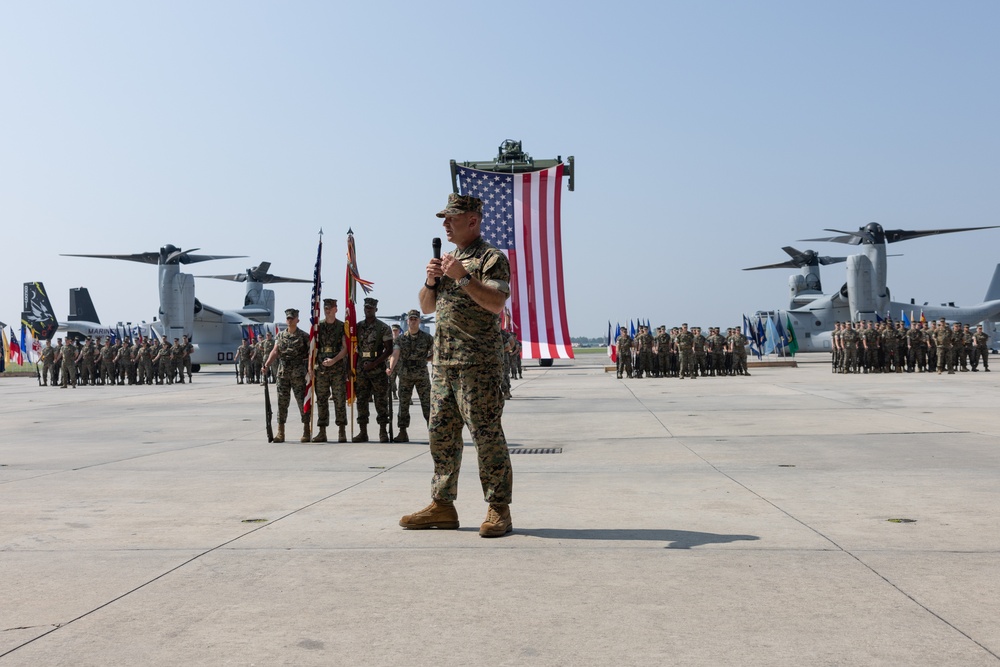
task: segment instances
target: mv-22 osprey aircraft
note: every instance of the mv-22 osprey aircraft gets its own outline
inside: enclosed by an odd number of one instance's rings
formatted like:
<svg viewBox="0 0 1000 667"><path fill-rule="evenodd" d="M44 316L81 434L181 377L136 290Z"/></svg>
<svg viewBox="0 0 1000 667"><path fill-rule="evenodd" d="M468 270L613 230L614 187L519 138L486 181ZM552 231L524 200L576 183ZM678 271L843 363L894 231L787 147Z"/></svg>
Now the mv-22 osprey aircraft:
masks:
<svg viewBox="0 0 1000 667"><path fill-rule="evenodd" d="M187 335L195 348L192 358L192 370L197 371L201 364L233 364L233 353L243 340L245 327L261 324L266 331L274 332L274 291L262 288L265 283L308 283L312 281L277 276L267 273L270 264L265 262L240 274L204 276L247 283L243 307L230 310L222 310L203 303L194 297L194 276L180 272L180 265L219 259L239 258L244 256L198 255L192 254L196 249L183 250L172 245L164 245L159 251L125 255L111 254L72 254L63 256L106 258L158 265L159 312L157 321L142 327L155 329L156 335L169 341ZM25 314L48 310L49 321L54 321L51 306L46 298L43 303L38 299L29 307L29 291L26 283L25 294ZM89 325L97 332L108 328L98 323L78 321L57 324L60 330L79 331ZM42 324L39 329L50 329L48 339L54 332L50 324Z"/></svg>
<svg viewBox="0 0 1000 667"><path fill-rule="evenodd" d="M831 334L835 322L866 320L872 321L889 316L899 320L901 314L918 308L929 322L943 317L950 322L976 323L981 322L992 323L1000 318L1000 264L996 269L984 302L969 307L917 305L913 303L893 302L887 284L886 244L916 238L958 232L996 228L998 226L925 230L885 230L880 224L872 222L855 232L826 229L839 235L805 240L862 245L861 253L845 257L825 257L811 250L801 251L789 247L782 248L792 259L781 263L752 267L745 270L791 267L801 268L801 273L790 277L791 298L788 310L760 311L761 316L776 316L781 323L792 322L800 351L831 351ZM847 281L839 291L832 294L823 294L819 274L819 265L847 262Z"/></svg>

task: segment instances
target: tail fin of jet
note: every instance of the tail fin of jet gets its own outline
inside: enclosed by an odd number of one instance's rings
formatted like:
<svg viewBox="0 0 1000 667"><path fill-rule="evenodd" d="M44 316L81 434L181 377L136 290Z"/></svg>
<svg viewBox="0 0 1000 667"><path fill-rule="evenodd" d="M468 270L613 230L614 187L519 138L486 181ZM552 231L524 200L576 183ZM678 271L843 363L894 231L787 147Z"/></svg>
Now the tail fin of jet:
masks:
<svg viewBox="0 0 1000 667"><path fill-rule="evenodd" d="M87 288L82 287L78 288L71 288L69 291L69 299L70 307L68 321L83 321L96 323L100 323L97 313Z"/></svg>
<svg viewBox="0 0 1000 667"><path fill-rule="evenodd" d="M991 282L986 294L984 301L991 301L1000 299L1000 264L998 264L993 275Z"/></svg>
<svg viewBox="0 0 1000 667"><path fill-rule="evenodd" d="M50 340L55 334L58 327L58 322L44 288L42 282L29 282L23 284L23 307L21 318L26 327L30 328L33 337L37 340Z"/></svg>

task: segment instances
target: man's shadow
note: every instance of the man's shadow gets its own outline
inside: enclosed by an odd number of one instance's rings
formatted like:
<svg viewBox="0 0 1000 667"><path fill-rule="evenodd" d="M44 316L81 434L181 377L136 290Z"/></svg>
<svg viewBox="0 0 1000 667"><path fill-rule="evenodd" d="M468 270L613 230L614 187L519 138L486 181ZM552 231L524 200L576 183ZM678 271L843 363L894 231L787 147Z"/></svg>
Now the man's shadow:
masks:
<svg viewBox="0 0 1000 667"><path fill-rule="evenodd" d="M739 541L755 541L761 539L754 535L729 535L691 531L660 529L520 529L515 526L515 534L524 535L548 539L573 540L638 541L660 541L670 543L664 548L673 549L687 549L708 544L721 544Z"/></svg>

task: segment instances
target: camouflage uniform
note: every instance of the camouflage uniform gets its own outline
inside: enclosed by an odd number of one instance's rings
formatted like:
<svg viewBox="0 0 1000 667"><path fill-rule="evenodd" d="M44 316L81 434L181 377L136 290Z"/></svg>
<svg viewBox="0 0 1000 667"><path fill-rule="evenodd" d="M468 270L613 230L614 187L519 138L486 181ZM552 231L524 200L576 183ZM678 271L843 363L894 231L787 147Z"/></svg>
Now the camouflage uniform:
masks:
<svg viewBox="0 0 1000 667"><path fill-rule="evenodd" d="M388 376L389 380L389 386L391 394L394 399L398 399L398 369L393 368ZM401 332L400 325L395 324L390 327L393 335L393 348Z"/></svg>
<svg viewBox="0 0 1000 667"><path fill-rule="evenodd" d="M246 338L238 349L236 355L238 366L237 380L241 385L245 380L248 384L250 382L251 370L250 366L251 362L251 349L247 339Z"/></svg>
<svg viewBox="0 0 1000 667"><path fill-rule="evenodd" d="M54 352L53 362L51 371L50 386L58 386L61 373L61 357L60 353L63 345L61 338L57 338L57 343L53 346Z"/></svg>
<svg viewBox="0 0 1000 667"><path fill-rule="evenodd" d="M172 347L165 339L163 343L160 347L159 362L159 371L161 379L165 380L167 384L173 384L174 378L174 369L172 361Z"/></svg>
<svg viewBox="0 0 1000 667"><path fill-rule="evenodd" d="M432 482L432 496L435 500L452 501L457 497L459 475L463 450L462 430L464 425L468 427L477 451L480 480L486 502L505 506L512 501L513 472L501 421L504 403L501 392L502 344L499 316L481 307L450 277L442 276L435 294L436 323L429 430L430 444L435 470ZM464 248L454 250L453 255L473 278L506 294L510 293L510 269L507 258L480 236Z"/></svg>
<svg viewBox="0 0 1000 667"><path fill-rule="evenodd" d="M724 357L726 344L726 340L721 334L720 330L715 329L713 333L709 336L707 341L711 351L711 375L716 376L726 375L726 370L724 366Z"/></svg>
<svg viewBox="0 0 1000 667"><path fill-rule="evenodd" d="M969 325L965 325L961 337L962 345L959 352L959 359L962 372L968 372L969 362L972 355L973 339L973 335L970 329Z"/></svg>
<svg viewBox="0 0 1000 667"><path fill-rule="evenodd" d="M937 352L937 361L936 366L938 374L941 374L947 364L949 367L948 372L953 374L954 370L950 365L951 349L951 332L943 322L939 323L933 334L935 345Z"/></svg>
<svg viewBox="0 0 1000 667"><path fill-rule="evenodd" d="M272 335L269 331L262 343L261 356L264 361L267 360L274 346L274 340ZM272 382L276 380L275 370L271 369L264 370L262 366L262 372L268 373L269 377Z"/></svg>
<svg viewBox="0 0 1000 667"><path fill-rule="evenodd" d="M380 425L388 425L391 421L388 404L389 384L385 361L368 370L363 370L363 365L378 358L388 342L391 347L392 335L391 327L375 317L372 321L362 320L357 323L356 328L358 357L355 382L358 412L358 425L368 425L370 412L369 403L374 398L376 413L376 422Z"/></svg>
<svg viewBox="0 0 1000 667"><path fill-rule="evenodd" d="M960 325L956 322L951 329L951 346L950 365L949 370L958 370L960 360L964 346L964 336Z"/></svg>
<svg viewBox="0 0 1000 667"><path fill-rule="evenodd" d="M907 332L906 338L907 350L907 367L909 372L914 372L914 370L924 371L926 363L925 355L921 354L924 347L924 333L919 323L915 322Z"/></svg>
<svg viewBox="0 0 1000 667"><path fill-rule="evenodd" d="M40 360L42 364L42 368L41 373L43 381L43 384L47 385L49 377L52 373L52 369L57 350L51 345L50 339L43 348L40 354Z"/></svg>
<svg viewBox="0 0 1000 667"><path fill-rule="evenodd" d="M179 384L184 384L183 363L184 350L179 340L175 340L170 349L169 355L171 374Z"/></svg>
<svg viewBox="0 0 1000 667"><path fill-rule="evenodd" d="M511 332L505 331L501 331L501 337L503 346L502 363L502 389L505 400L511 398L510 390L511 386L511 371L512 363L511 356L514 346L515 335Z"/></svg>
<svg viewBox="0 0 1000 667"><path fill-rule="evenodd" d="M286 423L290 399L293 391L298 405L300 417L303 424L310 424L310 416L303 412L309 352L309 335L297 327L294 333L287 329L278 334L275 341L280 362L277 384L278 408L278 424Z"/></svg>
<svg viewBox="0 0 1000 667"><path fill-rule="evenodd" d="M153 376L152 355L147 341L143 341L137 350L135 355L135 359L137 370L137 383L149 385L153 383Z"/></svg>
<svg viewBox="0 0 1000 667"><path fill-rule="evenodd" d="M734 356L734 363L735 371L742 375L749 375L747 364L747 354L746 347L749 342L745 335L739 329L735 329L730 345Z"/></svg>
<svg viewBox="0 0 1000 667"><path fill-rule="evenodd" d="M515 359L519 359L519 352L520 348L518 338L513 332L509 332L508 340L509 344L506 348L506 367L509 372L510 380L517 379L517 365Z"/></svg>
<svg viewBox="0 0 1000 667"><path fill-rule="evenodd" d="M985 371L989 371L988 361L989 355L988 344L991 337L981 330L981 324L972 335L973 342L971 364L973 371L978 371L978 364L981 359Z"/></svg>
<svg viewBox="0 0 1000 667"><path fill-rule="evenodd" d="M861 339L864 350L864 373L875 372L880 370L878 366L879 338L877 330L873 328L870 321L865 321Z"/></svg>
<svg viewBox="0 0 1000 667"><path fill-rule="evenodd" d="M125 384L127 378L129 380L129 384L133 384L134 371L132 361L133 350L131 345L127 341L123 341L120 347L117 357L117 364L119 371L119 384Z"/></svg>
<svg viewBox="0 0 1000 667"><path fill-rule="evenodd" d="M635 378L642 378L644 374L648 377L651 376L652 366L652 352L653 338L643 326L635 340L638 351L638 355L635 373Z"/></svg>
<svg viewBox="0 0 1000 667"><path fill-rule="evenodd" d="M183 349L182 368L181 373L187 372L189 382L191 381L192 375L192 356L194 349L194 347L190 340L186 340L181 343Z"/></svg>
<svg viewBox="0 0 1000 667"><path fill-rule="evenodd" d="M858 370L858 350L859 334L853 327L853 323L848 323L847 327L841 333L841 340L844 350L844 373L856 373Z"/></svg>
<svg viewBox="0 0 1000 667"><path fill-rule="evenodd" d="M657 364L660 378L668 375L671 340L670 335L662 327L655 339L656 347Z"/></svg>
<svg viewBox="0 0 1000 667"><path fill-rule="evenodd" d="M347 426L346 409L346 356L331 366L323 366L322 361L336 357L342 351L345 332L345 323L336 318L332 324L321 320L317 326L317 352L314 376L315 399L318 410L318 427L327 427L330 422L329 400L332 395L335 411L335 422L337 426Z"/></svg>
<svg viewBox="0 0 1000 667"><path fill-rule="evenodd" d="M522 345L518 337L515 335L514 344L514 350L512 354L513 362L512 377L513 379L515 371L518 379L523 379L522 362L521 353L522 355Z"/></svg>
<svg viewBox="0 0 1000 667"><path fill-rule="evenodd" d="M115 377L114 366L114 360L115 352L110 343L109 339L103 348L101 348L100 357L100 379L103 384L114 384Z"/></svg>
<svg viewBox="0 0 1000 667"><path fill-rule="evenodd" d="M626 377L632 378L633 374L632 363L632 339L623 329L616 341L617 359L617 376L620 380L624 373Z"/></svg>
<svg viewBox="0 0 1000 667"><path fill-rule="evenodd" d="M706 343L706 338L701 332L701 328L695 328L693 336L695 375L706 376L706 353L705 349Z"/></svg>
<svg viewBox="0 0 1000 667"><path fill-rule="evenodd" d="M68 339L60 349L61 361L61 387L67 387L69 384L75 388L77 385L77 370L76 363L78 352L75 345Z"/></svg>
<svg viewBox="0 0 1000 667"><path fill-rule="evenodd" d="M695 337L693 331L682 329L674 339L678 351L679 365L678 377L682 379L687 375L693 379L697 377L697 373L694 364L694 341Z"/></svg>
<svg viewBox="0 0 1000 667"><path fill-rule="evenodd" d="M398 427L402 429L408 428L410 423L409 404L414 388L416 388L425 422L430 419L430 379L427 364L433 349L434 339L429 333L419 330L413 335L408 330L397 337L393 350L399 350L399 356L395 366L399 377L399 392Z"/></svg>
<svg viewBox="0 0 1000 667"><path fill-rule="evenodd" d="M99 353L93 341L88 339L82 350L80 360L80 384L85 385L89 384L92 385L96 384L96 362Z"/></svg>

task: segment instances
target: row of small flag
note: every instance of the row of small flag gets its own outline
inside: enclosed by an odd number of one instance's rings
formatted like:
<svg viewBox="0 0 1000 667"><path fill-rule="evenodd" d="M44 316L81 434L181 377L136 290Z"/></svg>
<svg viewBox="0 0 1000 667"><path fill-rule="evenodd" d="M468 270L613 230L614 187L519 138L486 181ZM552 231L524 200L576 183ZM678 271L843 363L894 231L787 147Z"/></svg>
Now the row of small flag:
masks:
<svg viewBox="0 0 1000 667"><path fill-rule="evenodd" d="M0 372L4 372L7 365L23 365L27 363L37 363L41 356L42 342L31 336L31 331L23 321L18 336L13 327L0 322ZM108 337L113 345L120 340L127 340L131 343L136 341L140 343L147 337L156 342L160 342L161 338L153 327L144 323L140 325L119 325L111 330Z"/></svg>
<svg viewBox="0 0 1000 667"><path fill-rule="evenodd" d="M793 325L789 316L785 314L785 323L783 324L779 313L762 315L758 313L754 319L743 315L743 335L748 339L751 353L759 359L764 355L787 351L790 356L794 356L799 348Z"/></svg>
<svg viewBox="0 0 1000 667"><path fill-rule="evenodd" d="M793 355L799 350L798 343L791 320L786 313L786 322L782 323L780 318L776 313L773 320L771 315L762 316L758 313L755 320L743 315L743 334L749 341L751 353L760 358L765 354L771 354L779 350L787 350L788 354ZM614 329L608 320L608 331L606 339L606 346L608 350L608 356L617 363L616 334L623 326L617 325ZM637 329L635 322L640 326L645 326L651 330L650 322L647 318L645 322L638 320L629 322L630 337L634 337Z"/></svg>
<svg viewBox="0 0 1000 667"><path fill-rule="evenodd" d="M9 327L10 335L6 334L8 327L0 321L0 343L2 347L0 357L0 372L3 372L8 364L19 365L24 365L25 361L32 364L32 354L36 360L40 351L40 343L32 338L23 323L18 338L13 327Z"/></svg>

